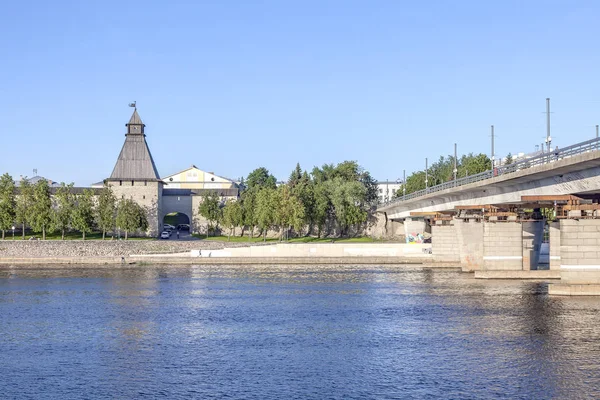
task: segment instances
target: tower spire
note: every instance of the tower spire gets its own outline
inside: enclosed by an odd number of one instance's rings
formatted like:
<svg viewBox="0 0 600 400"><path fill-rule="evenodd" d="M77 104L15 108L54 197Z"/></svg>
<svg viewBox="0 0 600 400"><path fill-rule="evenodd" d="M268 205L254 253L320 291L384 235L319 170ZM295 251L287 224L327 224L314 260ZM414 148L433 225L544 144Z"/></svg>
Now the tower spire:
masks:
<svg viewBox="0 0 600 400"><path fill-rule="evenodd" d="M142 180L155 181L160 180L160 178L145 138L144 129L144 125L136 109L134 111L128 123L126 124L127 128L126 139L116 164L111 175L110 180Z"/></svg>

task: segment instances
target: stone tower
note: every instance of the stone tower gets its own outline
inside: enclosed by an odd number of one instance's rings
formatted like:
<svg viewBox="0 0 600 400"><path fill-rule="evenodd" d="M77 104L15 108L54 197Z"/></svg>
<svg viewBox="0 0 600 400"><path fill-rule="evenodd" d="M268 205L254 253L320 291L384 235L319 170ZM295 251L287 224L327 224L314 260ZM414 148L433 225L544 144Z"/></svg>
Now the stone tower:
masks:
<svg viewBox="0 0 600 400"><path fill-rule="evenodd" d="M163 184L161 180L145 138L145 127L135 107L132 117L126 125L127 129L125 141L111 175L106 181L112 188L117 199L131 199L135 201L147 210L149 226L148 235L157 236L163 223L159 219L162 209L162 198Z"/></svg>

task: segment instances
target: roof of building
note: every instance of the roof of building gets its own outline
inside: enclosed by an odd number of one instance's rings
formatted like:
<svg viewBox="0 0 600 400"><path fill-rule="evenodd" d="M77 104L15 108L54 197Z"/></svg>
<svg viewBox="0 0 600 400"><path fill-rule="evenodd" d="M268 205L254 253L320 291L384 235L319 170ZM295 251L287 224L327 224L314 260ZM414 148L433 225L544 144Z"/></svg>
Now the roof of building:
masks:
<svg viewBox="0 0 600 400"><path fill-rule="evenodd" d="M123 146L109 180L160 180L160 176L155 165L153 158L143 134L132 134L128 133ZM142 124L136 108L131 118L129 124Z"/></svg>
<svg viewBox="0 0 600 400"><path fill-rule="evenodd" d="M41 176L35 176L30 178L26 178L29 183L33 185L37 183L38 181L42 180L46 180L48 183L50 187L57 187L61 185L59 183ZM15 186L19 188L21 181L20 179L15 181Z"/></svg>
<svg viewBox="0 0 600 400"><path fill-rule="evenodd" d="M191 166L187 168L172 174L162 177L163 180L167 180L168 178L173 177L180 174L190 170L192 169L196 169L203 172L207 174L214 175L214 176L237 185L238 183L235 181L229 178L218 175L213 172L210 172L202 170L193 164ZM199 183L214 183L211 181L202 181L204 182L196 181ZM191 181L186 181L189 182Z"/></svg>
<svg viewBox="0 0 600 400"><path fill-rule="evenodd" d="M128 124L139 124L143 125L143 123L138 113L137 112L137 108L135 108L133 113L130 119Z"/></svg>

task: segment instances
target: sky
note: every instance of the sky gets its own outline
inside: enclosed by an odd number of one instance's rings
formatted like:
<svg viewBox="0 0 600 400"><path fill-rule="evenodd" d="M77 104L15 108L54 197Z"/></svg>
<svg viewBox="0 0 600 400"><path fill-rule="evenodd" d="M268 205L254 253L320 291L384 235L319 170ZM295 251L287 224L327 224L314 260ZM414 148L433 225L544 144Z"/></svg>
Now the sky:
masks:
<svg viewBox="0 0 600 400"><path fill-rule="evenodd" d="M595 125L600 123L599 36L600 1L443 1L261 0L169 1L18 1L0 0L0 173L33 176L33 169L46 178L86 186L110 176L121 148L133 100L146 127L147 141L161 177L192 166L237 180L258 167L266 167L280 180L286 180L298 161L303 169L354 159L378 180L394 180L424 168L426 157L431 161L452 153L455 142L459 153L490 153L490 125L495 125L497 155L533 151L546 137L545 98L551 98L552 145L562 147L595 137Z"/></svg>

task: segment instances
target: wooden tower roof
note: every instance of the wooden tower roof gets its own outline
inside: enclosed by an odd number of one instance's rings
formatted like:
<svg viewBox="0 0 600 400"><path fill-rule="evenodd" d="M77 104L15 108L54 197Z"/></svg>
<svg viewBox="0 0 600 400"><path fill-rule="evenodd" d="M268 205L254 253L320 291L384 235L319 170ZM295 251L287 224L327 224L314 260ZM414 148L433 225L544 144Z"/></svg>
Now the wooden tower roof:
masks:
<svg viewBox="0 0 600 400"><path fill-rule="evenodd" d="M159 181L160 177L147 143L145 139L144 125L135 108L129 122L126 124L127 128L126 138L116 163L109 180L138 180Z"/></svg>

